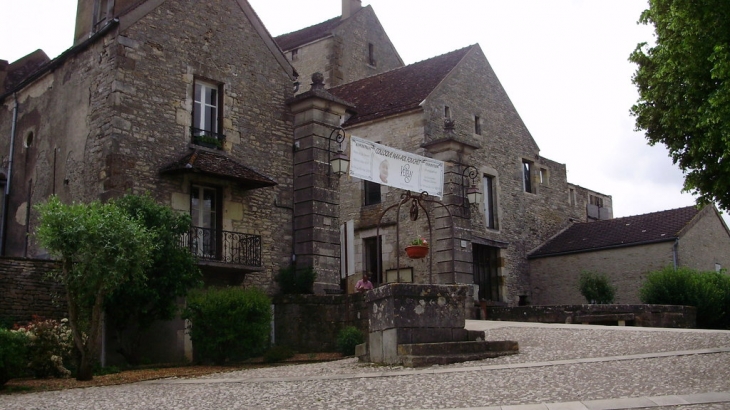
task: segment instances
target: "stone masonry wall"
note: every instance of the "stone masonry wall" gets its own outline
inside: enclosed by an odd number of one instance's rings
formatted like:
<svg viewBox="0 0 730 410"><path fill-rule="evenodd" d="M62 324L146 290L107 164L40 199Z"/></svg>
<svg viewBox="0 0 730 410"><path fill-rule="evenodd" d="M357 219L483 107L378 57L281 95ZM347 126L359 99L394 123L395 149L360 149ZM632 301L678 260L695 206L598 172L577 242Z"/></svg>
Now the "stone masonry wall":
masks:
<svg viewBox="0 0 730 410"><path fill-rule="evenodd" d="M704 208L695 222L680 238L678 246L678 262L680 266L688 267L702 271L714 271L716 264L725 269L730 269L730 236L721 218L710 205Z"/></svg>
<svg viewBox="0 0 730 410"><path fill-rule="evenodd" d="M617 287L615 303L636 304L640 303L638 290L649 272L673 265L672 254L673 241L660 243L558 256L539 258L529 260L532 288L531 303L535 305L579 304L587 303L578 290L578 282L581 271L605 274L613 285Z"/></svg>
<svg viewBox="0 0 730 410"><path fill-rule="evenodd" d="M157 200L182 212L190 212L190 187L194 183L222 190L222 229L261 236L264 272L247 275L245 284L270 289L272 275L289 262L292 252L292 119L285 101L291 94L291 80L261 38L236 1L204 2L186 0L175 2L164 2L120 34L118 50L120 61L116 75L113 99L119 127L114 127L115 153L108 157L115 180L110 188L129 187L137 194L149 190ZM197 79L221 85L223 97L221 127L226 140L222 154L276 181L278 186L252 190L242 190L238 183L219 178L187 174L183 176L159 176L158 170L186 155L191 148L205 149L190 145L194 83Z"/></svg>
<svg viewBox="0 0 730 410"><path fill-rule="evenodd" d="M68 316L64 300L64 292L63 287L45 278L48 273L58 268L58 264L54 261L13 258L0 258L0 311L0 325L10 325L30 321L33 315L37 315L41 317L59 320Z"/></svg>

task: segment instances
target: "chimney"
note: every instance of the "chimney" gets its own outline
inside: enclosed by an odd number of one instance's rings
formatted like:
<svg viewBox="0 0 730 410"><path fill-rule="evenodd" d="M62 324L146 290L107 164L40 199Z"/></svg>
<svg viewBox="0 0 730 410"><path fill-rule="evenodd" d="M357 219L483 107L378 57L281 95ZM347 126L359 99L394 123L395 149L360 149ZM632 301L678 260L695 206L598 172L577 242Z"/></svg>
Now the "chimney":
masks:
<svg viewBox="0 0 730 410"><path fill-rule="evenodd" d="M348 18L358 11L362 7L361 0L342 0L342 15L341 19L344 20Z"/></svg>

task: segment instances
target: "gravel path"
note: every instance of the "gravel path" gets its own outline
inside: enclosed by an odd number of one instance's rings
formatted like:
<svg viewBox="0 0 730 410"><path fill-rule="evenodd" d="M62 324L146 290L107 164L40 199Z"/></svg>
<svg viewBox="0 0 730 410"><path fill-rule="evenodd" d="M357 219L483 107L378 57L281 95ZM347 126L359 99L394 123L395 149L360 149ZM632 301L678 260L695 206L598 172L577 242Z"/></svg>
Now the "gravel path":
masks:
<svg viewBox="0 0 730 410"><path fill-rule="evenodd" d="M285 409L461 408L628 398L674 395L689 395L714 392L730 392L730 332L630 330L589 326L555 327L545 326L527 327L523 325L469 321L467 327L498 326L487 330L487 340L518 340L521 354L493 359L415 370L394 366L377 366L358 363L355 358L331 362L245 370L185 380L167 380L126 385L7 396L0 396L0 409ZM657 407L652 409L681 409L696 410L730 408L729 402ZM670 354L666 352L696 351L711 349L703 354ZM622 356L649 354L647 358L633 359ZM577 362L573 359L594 358L589 362Z"/></svg>

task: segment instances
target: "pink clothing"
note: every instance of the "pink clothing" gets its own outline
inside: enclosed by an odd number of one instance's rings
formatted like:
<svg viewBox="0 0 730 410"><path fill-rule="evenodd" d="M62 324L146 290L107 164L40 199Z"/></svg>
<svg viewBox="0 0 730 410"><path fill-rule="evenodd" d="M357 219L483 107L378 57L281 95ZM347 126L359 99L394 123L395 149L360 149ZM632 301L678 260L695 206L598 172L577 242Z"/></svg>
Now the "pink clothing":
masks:
<svg viewBox="0 0 730 410"><path fill-rule="evenodd" d="M363 291L372 290L373 286L372 282L369 281L365 282L361 279L356 283L355 288L356 291Z"/></svg>

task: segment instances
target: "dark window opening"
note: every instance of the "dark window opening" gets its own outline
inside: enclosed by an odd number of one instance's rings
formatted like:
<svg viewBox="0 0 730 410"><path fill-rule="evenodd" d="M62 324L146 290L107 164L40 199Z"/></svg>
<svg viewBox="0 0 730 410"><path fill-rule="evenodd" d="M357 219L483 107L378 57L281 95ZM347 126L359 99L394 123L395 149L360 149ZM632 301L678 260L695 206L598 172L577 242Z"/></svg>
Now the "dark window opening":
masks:
<svg viewBox="0 0 730 410"><path fill-rule="evenodd" d="M298 49L295 49L291 51L291 61L297 61L298 59Z"/></svg>
<svg viewBox="0 0 730 410"><path fill-rule="evenodd" d="M474 130L475 134L480 135L482 134L480 118L479 116L475 116L474 126Z"/></svg>
<svg viewBox="0 0 730 410"><path fill-rule="evenodd" d="M374 45L371 43L369 43L368 46L368 64L372 66L376 66L376 61L374 55Z"/></svg>
<svg viewBox="0 0 730 410"><path fill-rule="evenodd" d="M479 286L478 294L479 300L500 301L499 278L498 274L499 258L499 248L476 244L472 244L474 283Z"/></svg>
<svg viewBox="0 0 730 410"><path fill-rule="evenodd" d="M532 163L524 159L522 164L523 172L523 183L524 191L532 193L532 180L531 175L532 167Z"/></svg>
<svg viewBox="0 0 730 410"><path fill-rule="evenodd" d="M485 175L483 178L484 202L487 228L493 229L497 229L497 209L496 204L497 204L495 192L495 177Z"/></svg>
<svg viewBox="0 0 730 410"><path fill-rule="evenodd" d="M374 286L378 286L382 281L382 254L378 252L378 242L380 242L380 249L382 253L382 237L372 237L368 238L364 238L363 241L364 271L369 273L370 279ZM381 270L379 273L378 266L380 266Z"/></svg>
<svg viewBox="0 0 730 410"><path fill-rule="evenodd" d="M451 114L450 107L448 106L444 106L444 115L445 119L451 119Z"/></svg>
<svg viewBox="0 0 730 410"><path fill-rule="evenodd" d="M377 204L381 203L381 185L370 181L364 181L364 205L370 205Z"/></svg>

